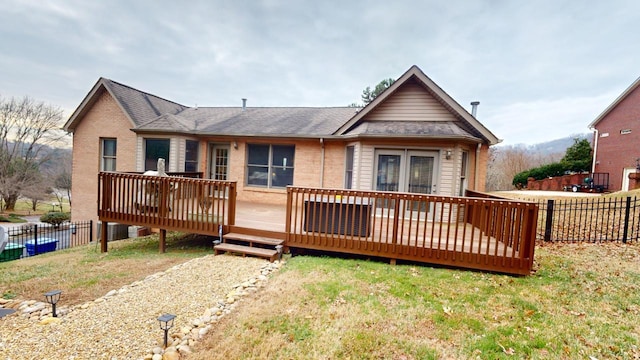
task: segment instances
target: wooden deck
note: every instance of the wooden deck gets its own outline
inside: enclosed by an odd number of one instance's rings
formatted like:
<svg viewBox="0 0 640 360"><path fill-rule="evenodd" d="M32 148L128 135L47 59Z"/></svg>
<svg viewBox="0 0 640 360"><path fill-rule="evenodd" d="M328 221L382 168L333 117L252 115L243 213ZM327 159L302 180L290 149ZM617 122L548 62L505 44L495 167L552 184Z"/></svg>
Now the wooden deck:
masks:
<svg viewBox="0 0 640 360"><path fill-rule="evenodd" d="M161 228L161 252L164 248L163 234L168 229L216 236L230 232L284 240L287 248L307 249L363 255L389 259L393 262L403 260L523 275L529 274L533 263L538 206L532 203L490 198L484 194L474 193L474 197L445 197L421 194L298 188L289 186L286 206L259 204L235 201L235 183L196 179L163 178L117 173L100 173L98 214L101 221ZM154 184L152 194L143 194L149 183ZM101 250L107 251L105 241Z"/></svg>

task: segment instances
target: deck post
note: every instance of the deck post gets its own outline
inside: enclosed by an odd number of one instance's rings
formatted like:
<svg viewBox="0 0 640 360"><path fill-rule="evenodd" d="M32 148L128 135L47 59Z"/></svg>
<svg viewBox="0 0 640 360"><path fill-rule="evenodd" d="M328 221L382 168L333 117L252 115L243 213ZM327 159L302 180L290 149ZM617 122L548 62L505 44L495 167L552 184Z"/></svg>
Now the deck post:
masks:
<svg viewBox="0 0 640 360"><path fill-rule="evenodd" d="M159 252L161 253L165 253L166 251L166 229L160 229L159 236Z"/></svg>
<svg viewBox="0 0 640 360"><path fill-rule="evenodd" d="M104 221L101 224L101 251L102 253L106 253L108 251L107 247L108 231L107 232L108 226L108 222Z"/></svg>

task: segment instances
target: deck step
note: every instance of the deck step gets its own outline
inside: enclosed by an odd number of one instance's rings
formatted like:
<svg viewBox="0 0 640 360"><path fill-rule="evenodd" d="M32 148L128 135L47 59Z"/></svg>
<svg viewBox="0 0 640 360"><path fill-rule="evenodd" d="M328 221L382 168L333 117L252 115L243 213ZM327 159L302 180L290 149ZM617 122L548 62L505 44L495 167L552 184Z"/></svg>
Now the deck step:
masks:
<svg viewBox="0 0 640 360"><path fill-rule="evenodd" d="M230 240L241 241L249 244L249 246L253 246L253 244L260 244L272 246L282 245L284 242L284 240L277 239L245 234L237 233L229 233L223 236L225 241Z"/></svg>
<svg viewBox="0 0 640 360"><path fill-rule="evenodd" d="M269 259L272 262L276 260L278 256L278 252L275 250L256 247L248 246L226 243L222 243L214 246L214 252L216 255L223 252L227 252L245 255L250 255Z"/></svg>

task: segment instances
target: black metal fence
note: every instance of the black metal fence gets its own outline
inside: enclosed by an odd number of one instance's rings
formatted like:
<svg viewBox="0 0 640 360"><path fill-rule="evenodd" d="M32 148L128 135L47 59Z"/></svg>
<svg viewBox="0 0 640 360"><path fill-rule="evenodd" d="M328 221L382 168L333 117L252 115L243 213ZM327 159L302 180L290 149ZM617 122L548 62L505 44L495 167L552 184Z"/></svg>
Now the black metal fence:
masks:
<svg viewBox="0 0 640 360"><path fill-rule="evenodd" d="M558 200L538 200L540 211L538 218L538 239L549 241L597 242L619 241L625 243L629 241L640 241L640 201L639 197L611 198L597 197L589 198Z"/></svg>
<svg viewBox="0 0 640 360"><path fill-rule="evenodd" d="M56 227L48 224L29 224L7 227L7 243L4 249L0 254L0 262L14 260L53 251L65 249L80 245L89 244L93 238L93 221L81 221L79 222L71 222L62 224Z"/></svg>

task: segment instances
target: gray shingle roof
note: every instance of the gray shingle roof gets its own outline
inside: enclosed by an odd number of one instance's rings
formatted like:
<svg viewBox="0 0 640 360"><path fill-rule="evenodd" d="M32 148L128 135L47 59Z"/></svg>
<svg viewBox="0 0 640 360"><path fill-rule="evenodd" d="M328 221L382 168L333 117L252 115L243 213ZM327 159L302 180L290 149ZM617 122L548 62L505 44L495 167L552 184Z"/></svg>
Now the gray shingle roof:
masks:
<svg viewBox="0 0 640 360"><path fill-rule="evenodd" d="M348 107L248 107L244 110L240 107L207 107L191 108L101 77L64 126L65 130L73 132L77 124L105 90L109 92L133 123L133 130L139 132L172 133L199 135L285 137L307 138L353 136L379 136L431 137L466 139L476 141L488 141L491 145L500 141L470 114L452 99L418 68L414 65L386 91L363 109ZM446 108L456 117L458 121L370 121L365 117L404 83L415 78L437 99L441 99Z"/></svg>
<svg viewBox="0 0 640 360"><path fill-rule="evenodd" d="M165 114L175 114L187 108L180 104L155 96L108 79L103 79L105 85L115 97L137 126Z"/></svg>
<svg viewBox="0 0 640 360"><path fill-rule="evenodd" d="M185 131L184 126L188 127L192 133L202 134L239 135L247 136L256 135L271 136L275 135L286 136L327 136L333 133L356 113L357 108L341 107L320 108L300 107L247 108L243 111L241 107L202 107L198 108L189 108L172 117L162 116L138 126L134 130L143 131Z"/></svg>
<svg viewBox="0 0 640 360"><path fill-rule="evenodd" d="M480 139L458 125L458 123L451 121L373 121L361 123L344 135L377 136L396 136L419 137L456 138L462 138L478 140Z"/></svg>

